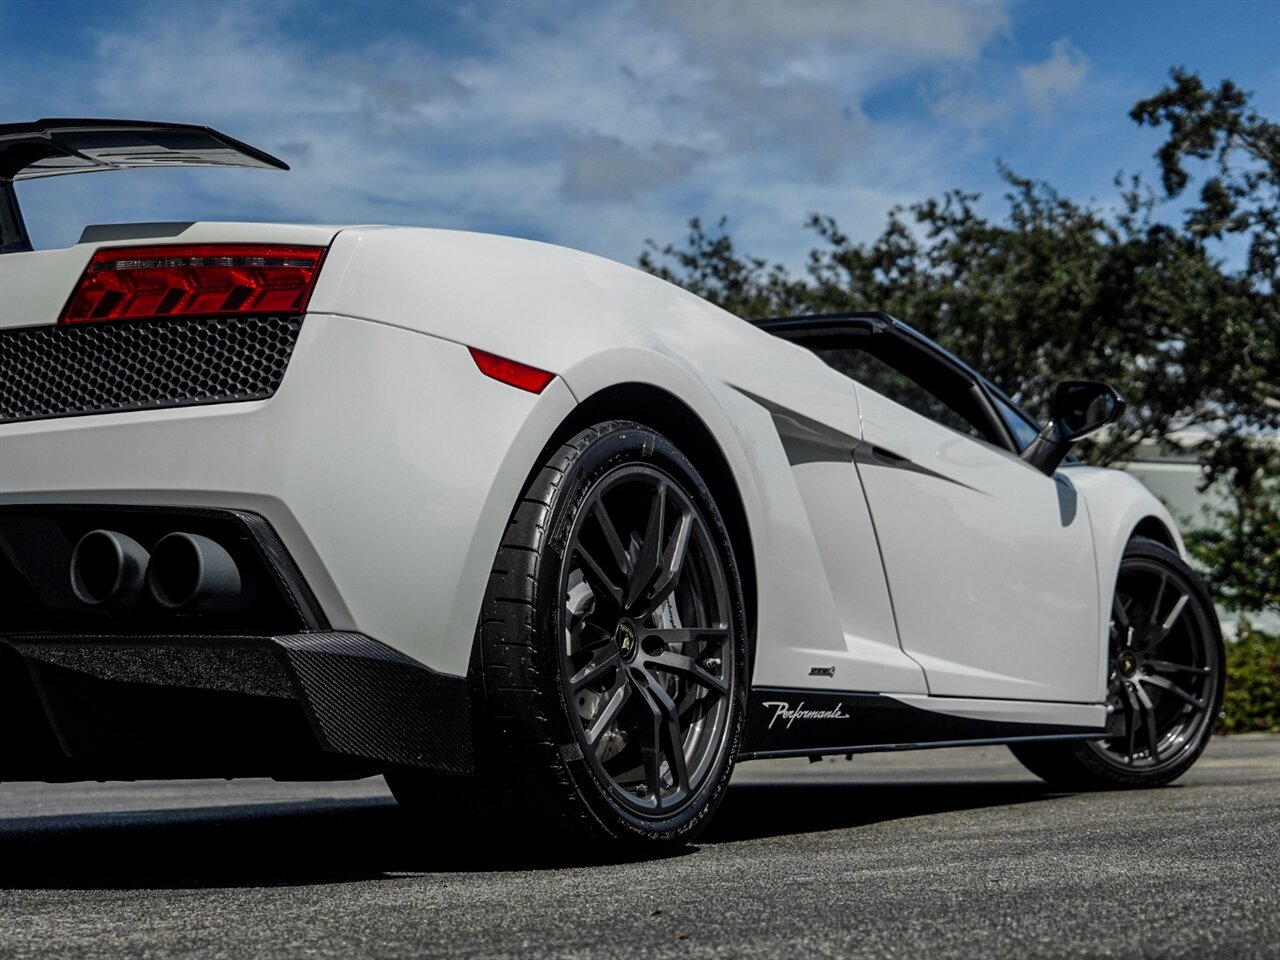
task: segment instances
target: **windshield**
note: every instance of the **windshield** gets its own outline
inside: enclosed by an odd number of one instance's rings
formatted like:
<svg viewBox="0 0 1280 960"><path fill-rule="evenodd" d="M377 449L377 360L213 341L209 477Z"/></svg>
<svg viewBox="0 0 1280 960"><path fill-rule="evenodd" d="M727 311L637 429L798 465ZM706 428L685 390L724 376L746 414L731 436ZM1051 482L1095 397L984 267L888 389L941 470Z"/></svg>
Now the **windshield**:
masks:
<svg viewBox="0 0 1280 960"><path fill-rule="evenodd" d="M1032 418L1018 407L1001 391L988 382L988 386L996 409L1010 431L1019 452L1024 451L1039 434L1040 428Z"/></svg>

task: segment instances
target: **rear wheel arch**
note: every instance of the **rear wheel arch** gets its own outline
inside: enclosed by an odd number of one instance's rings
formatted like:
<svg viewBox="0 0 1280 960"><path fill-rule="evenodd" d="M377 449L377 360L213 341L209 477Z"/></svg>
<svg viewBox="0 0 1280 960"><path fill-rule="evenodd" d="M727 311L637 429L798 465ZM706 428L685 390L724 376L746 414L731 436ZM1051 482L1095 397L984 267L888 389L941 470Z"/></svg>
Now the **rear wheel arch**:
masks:
<svg viewBox="0 0 1280 960"><path fill-rule="evenodd" d="M713 433L689 406L670 392L650 384L632 382L612 385L587 397L566 417L548 440L539 461L581 430L596 423L614 419L635 421L658 431L679 448L699 472L715 500L729 534L742 587L747 624L749 659L754 662L757 615L757 591L753 541L742 496L727 459Z"/></svg>

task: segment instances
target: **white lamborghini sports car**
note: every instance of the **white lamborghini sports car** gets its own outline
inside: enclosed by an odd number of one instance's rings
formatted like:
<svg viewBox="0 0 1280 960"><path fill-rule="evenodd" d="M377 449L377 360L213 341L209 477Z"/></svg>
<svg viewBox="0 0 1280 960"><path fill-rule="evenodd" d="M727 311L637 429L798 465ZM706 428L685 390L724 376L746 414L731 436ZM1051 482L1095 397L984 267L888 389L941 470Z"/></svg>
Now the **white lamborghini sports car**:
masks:
<svg viewBox="0 0 1280 960"><path fill-rule="evenodd" d="M1193 764L1210 735L1223 692L1222 643L1215 614L1166 509L1129 475L1075 463L1071 443L1117 419L1124 401L1106 384L1063 382L1042 428L985 378L898 320L880 313L745 321L635 268L543 243L436 229L209 222L90 225L70 248L32 251L12 184L26 178L169 164L288 168L270 155L201 126L117 121L49 120L0 128L0 781L214 777L339 778L384 774L401 802L430 821L460 803L493 805L523 835L640 856L691 840L719 805L736 761L981 743L1005 743L1033 773L1068 790L1166 784Z"/></svg>

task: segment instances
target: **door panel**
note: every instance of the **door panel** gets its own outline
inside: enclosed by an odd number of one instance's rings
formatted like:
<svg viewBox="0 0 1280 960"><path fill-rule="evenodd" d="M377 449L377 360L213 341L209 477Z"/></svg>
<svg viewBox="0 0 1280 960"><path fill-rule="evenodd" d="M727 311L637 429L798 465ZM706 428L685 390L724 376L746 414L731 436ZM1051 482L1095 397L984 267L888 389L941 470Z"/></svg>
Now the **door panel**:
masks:
<svg viewBox="0 0 1280 960"><path fill-rule="evenodd" d="M1098 598L1093 544L1084 503L1065 476L1046 477L1004 450L960 434L859 385L857 389L864 439L857 453L857 469L869 503L889 585L902 649L923 666L931 695L1089 703L1101 700L1097 667L1101 653Z"/></svg>
<svg viewBox="0 0 1280 960"><path fill-rule="evenodd" d="M791 652L809 673L802 685L843 690L925 694L928 690L923 669L901 650L871 519L847 442L839 446L821 444L783 435L784 445L821 559L827 585L834 599L843 634L842 649L812 642L812 638L797 637Z"/></svg>

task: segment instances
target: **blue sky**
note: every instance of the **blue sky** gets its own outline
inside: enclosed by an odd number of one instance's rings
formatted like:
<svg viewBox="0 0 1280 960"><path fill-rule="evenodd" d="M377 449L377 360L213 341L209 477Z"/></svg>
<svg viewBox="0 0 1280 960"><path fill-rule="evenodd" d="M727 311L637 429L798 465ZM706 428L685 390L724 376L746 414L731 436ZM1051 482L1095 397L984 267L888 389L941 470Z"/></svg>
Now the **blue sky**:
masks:
<svg viewBox="0 0 1280 960"><path fill-rule="evenodd" d="M1213 84L1228 76L1253 93L1261 113L1280 118L1280 0L1126 2L1029 0L862 2L745 0L505 2L111 2L0 0L0 121L56 116L106 116L203 122L277 154L295 168L289 175L252 171L156 171L62 178L22 186L20 195L38 245L71 244L86 221L232 219L407 223L508 233L561 243L633 263L647 238L678 240L689 216L728 217L736 239L753 254L799 265L812 242L802 223L809 212L833 214L854 238L873 238L890 208L958 187L983 193L989 210L999 209L998 159L1027 176L1047 179L1072 198L1111 203L1117 171L1154 173L1151 156L1161 137L1126 118L1131 103L1160 89L1170 66L1183 64Z"/></svg>

